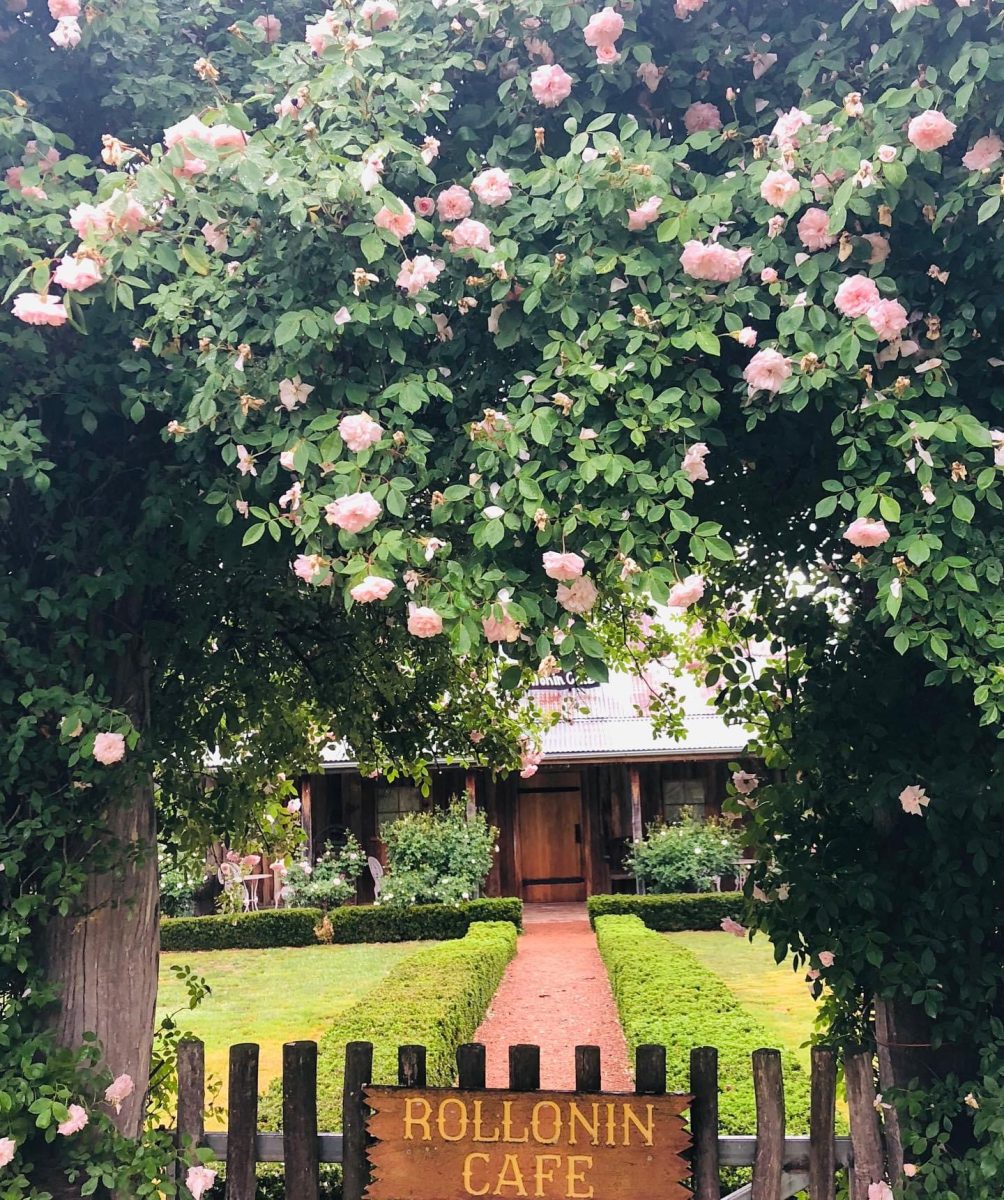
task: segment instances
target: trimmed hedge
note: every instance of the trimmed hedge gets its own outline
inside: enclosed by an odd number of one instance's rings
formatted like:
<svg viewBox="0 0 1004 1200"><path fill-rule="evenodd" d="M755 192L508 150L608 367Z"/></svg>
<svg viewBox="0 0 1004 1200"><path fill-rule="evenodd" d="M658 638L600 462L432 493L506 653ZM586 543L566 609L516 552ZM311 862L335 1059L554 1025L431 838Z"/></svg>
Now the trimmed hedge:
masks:
<svg viewBox="0 0 1004 1200"><path fill-rule="evenodd" d="M665 1044L667 1051L667 1080L669 1091L686 1092L689 1086L689 1057L692 1047L715 1046L719 1051L720 1125L723 1134L755 1134L756 1122L751 1060L752 1051L772 1044L770 1036L756 1018L735 998L718 976L703 967L692 952L648 928L635 916L603 916L596 920L597 939L630 1051L645 1043ZM809 1119L809 1076L791 1050L781 1050L788 1133L807 1134Z"/></svg>
<svg viewBox="0 0 1004 1200"><path fill-rule="evenodd" d="M594 895L588 899L587 904L590 920L594 928L598 917L614 915L633 915L639 917L648 928L660 932L719 930L722 919L728 916L739 919L745 900L741 893L713 893L650 895Z"/></svg>
<svg viewBox="0 0 1004 1200"><path fill-rule="evenodd" d="M317 943L315 927L324 915L319 909L304 908L300 909L266 909L239 914L186 918L166 918L161 921L160 944L162 951L189 951L309 946Z"/></svg>
<svg viewBox="0 0 1004 1200"><path fill-rule="evenodd" d="M409 906L348 906L330 910L328 914L336 943L385 942L420 940L443 940L463 938L473 924L483 922L508 922L518 930L522 928L522 900L511 898L486 898L455 905L442 904Z"/></svg>
<svg viewBox="0 0 1004 1200"><path fill-rule="evenodd" d="M368 1041L374 1044L373 1081L384 1085L397 1082L397 1049L402 1044L420 1044L426 1046L428 1086L448 1086L454 1081L456 1048L472 1039L516 949L517 931L512 922L478 922L461 938L417 951L397 966L372 992L344 1012L319 1041L318 1084L318 1126L321 1131L340 1130L345 1046L351 1041ZM274 1080L261 1100L259 1128L270 1130L281 1128L282 1080Z"/></svg>
<svg viewBox="0 0 1004 1200"><path fill-rule="evenodd" d="M440 941L463 938L473 924L487 922L507 922L519 930L522 926L522 901L517 898L487 898L456 905L433 905L404 907L362 906L337 907L328 912L335 943L373 943L418 940ZM161 923L161 949L165 951L187 951L307 946L317 944L315 928L325 915L319 908L271 909L238 914L193 918L164 918Z"/></svg>

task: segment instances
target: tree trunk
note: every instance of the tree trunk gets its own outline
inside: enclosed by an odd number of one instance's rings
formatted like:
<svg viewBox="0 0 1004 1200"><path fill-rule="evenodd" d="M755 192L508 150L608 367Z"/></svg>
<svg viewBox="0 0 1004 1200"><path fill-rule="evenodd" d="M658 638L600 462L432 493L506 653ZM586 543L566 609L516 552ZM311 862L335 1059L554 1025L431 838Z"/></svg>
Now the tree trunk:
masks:
<svg viewBox="0 0 1004 1200"><path fill-rule="evenodd" d="M137 1137L142 1128L143 1109L148 1080L157 989L159 949L159 903L155 822L152 781L145 779L138 783L130 803L117 804L109 813L106 828L128 859L110 872L90 876L76 912L48 923L45 942L48 979L60 989L60 1002L52 1024L61 1045L81 1046L84 1033L95 1034L104 1049L104 1061L114 1077L125 1073L133 1078L136 1087L115 1119L124 1134Z"/></svg>
<svg viewBox="0 0 1004 1200"><path fill-rule="evenodd" d="M142 1132L152 1046L159 963L159 887L153 779L148 773L134 777L130 791L112 801L103 823L102 851L111 846L113 859L109 870L93 869L70 914L53 917L41 933L47 981L59 989L51 1023L59 1043L70 1048L82 1046L85 1033L95 1036L103 1051L103 1064L114 1078L125 1073L134 1080L134 1091L111 1117L124 1135L135 1138ZM149 706L148 666L140 634L140 597L130 594L115 613L119 624L134 632L112 668L112 704L127 713L138 731L147 731ZM70 1186L55 1164L46 1172L45 1187L59 1200L79 1196L80 1182Z"/></svg>

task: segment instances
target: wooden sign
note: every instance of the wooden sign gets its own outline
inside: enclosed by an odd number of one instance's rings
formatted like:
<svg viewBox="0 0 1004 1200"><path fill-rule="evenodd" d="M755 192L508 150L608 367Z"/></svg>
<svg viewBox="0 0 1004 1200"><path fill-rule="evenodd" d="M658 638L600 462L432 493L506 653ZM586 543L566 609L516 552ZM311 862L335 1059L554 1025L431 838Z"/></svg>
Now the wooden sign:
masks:
<svg viewBox="0 0 1004 1200"><path fill-rule="evenodd" d="M372 1170L366 1200L468 1200L473 1196L514 1200L688 1200L691 1194L680 1182L692 1173L684 1154L692 1142L681 1115L689 1107L692 1097L676 1095L587 1094L493 1090L414 1089L372 1086L365 1089L365 1102L373 1110L366 1126L375 1142L367 1149Z"/></svg>

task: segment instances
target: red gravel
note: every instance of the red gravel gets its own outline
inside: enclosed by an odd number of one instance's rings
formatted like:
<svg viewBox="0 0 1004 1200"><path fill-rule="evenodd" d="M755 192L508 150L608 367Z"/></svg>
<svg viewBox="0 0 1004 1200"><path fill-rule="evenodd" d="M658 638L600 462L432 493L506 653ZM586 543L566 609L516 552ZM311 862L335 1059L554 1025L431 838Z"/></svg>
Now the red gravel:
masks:
<svg viewBox="0 0 1004 1200"><path fill-rule="evenodd" d="M541 1049L541 1088L555 1090L574 1090L574 1046L597 1045L601 1051L602 1087L611 1091L630 1091L633 1085L628 1066L627 1049L604 968L583 904L527 905L524 910L525 931L520 937L517 955L507 969L499 989L474 1040L486 1044L487 1087L508 1087L508 1046L516 1044L538 1044Z"/></svg>

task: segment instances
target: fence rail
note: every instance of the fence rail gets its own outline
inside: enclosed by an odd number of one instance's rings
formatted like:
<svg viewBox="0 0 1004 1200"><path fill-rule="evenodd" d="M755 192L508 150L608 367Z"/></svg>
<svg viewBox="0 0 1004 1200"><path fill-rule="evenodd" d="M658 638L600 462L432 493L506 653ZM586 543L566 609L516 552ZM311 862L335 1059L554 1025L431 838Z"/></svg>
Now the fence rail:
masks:
<svg viewBox="0 0 1004 1200"><path fill-rule="evenodd" d="M691 1189L695 1200L785 1200L806 1189L812 1200L835 1200L838 1173L848 1171L852 1200L866 1200L869 1184L883 1180L885 1152L876 1108L872 1055L864 1051L845 1056L844 1067L852 1136L835 1135L836 1055L820 1046L812 1050L810 1135L786 1136L783 1080L779 1051L766 1049L753 1052L751 1064L756 1106L756 1136L721 1135L719 1128L717 1050L706 1047L691 1051L690 1068ZM204 1046L199 1040L187 1039L180 1044L177 1145L181 1167L190 1164L194 1146L209 1148L216 1160L226 1163L226 1200L256 1200L256 1163L284 1163L286 1200L317 1200L319 1164L343 1164L343 1200L363 1200L368 1180L365 1088L371 1083L373 1046L359 1041L347 1045L343 1089L343 1128L340 1133L317 1131L317 1045L312 1042L290 1042L283 1047L283 1132L263 1132L258 1129L258 1045L234 1045L230 1052L228 1131L206 1133L204 1126L205 1088ZM661 1096L666 1090L666 1052L663 1046L638 1046L635 1066L636 1094ZM510 1090L531 1093L540 1089L540 1049L535 1045L509 1047ZM457 1083L464 1091L485 1089L485 1047L468 1043L457 1050ZM575 1047L575 1092L589 1094L601 1090L600 1050L596 1046ZM422 1046L401 1046L398 1053L398 1084L403 1087L426 1087L426 1051ZM753 1167L753 1181L724 1197L719 1187L722 1168Z"/></svg>

